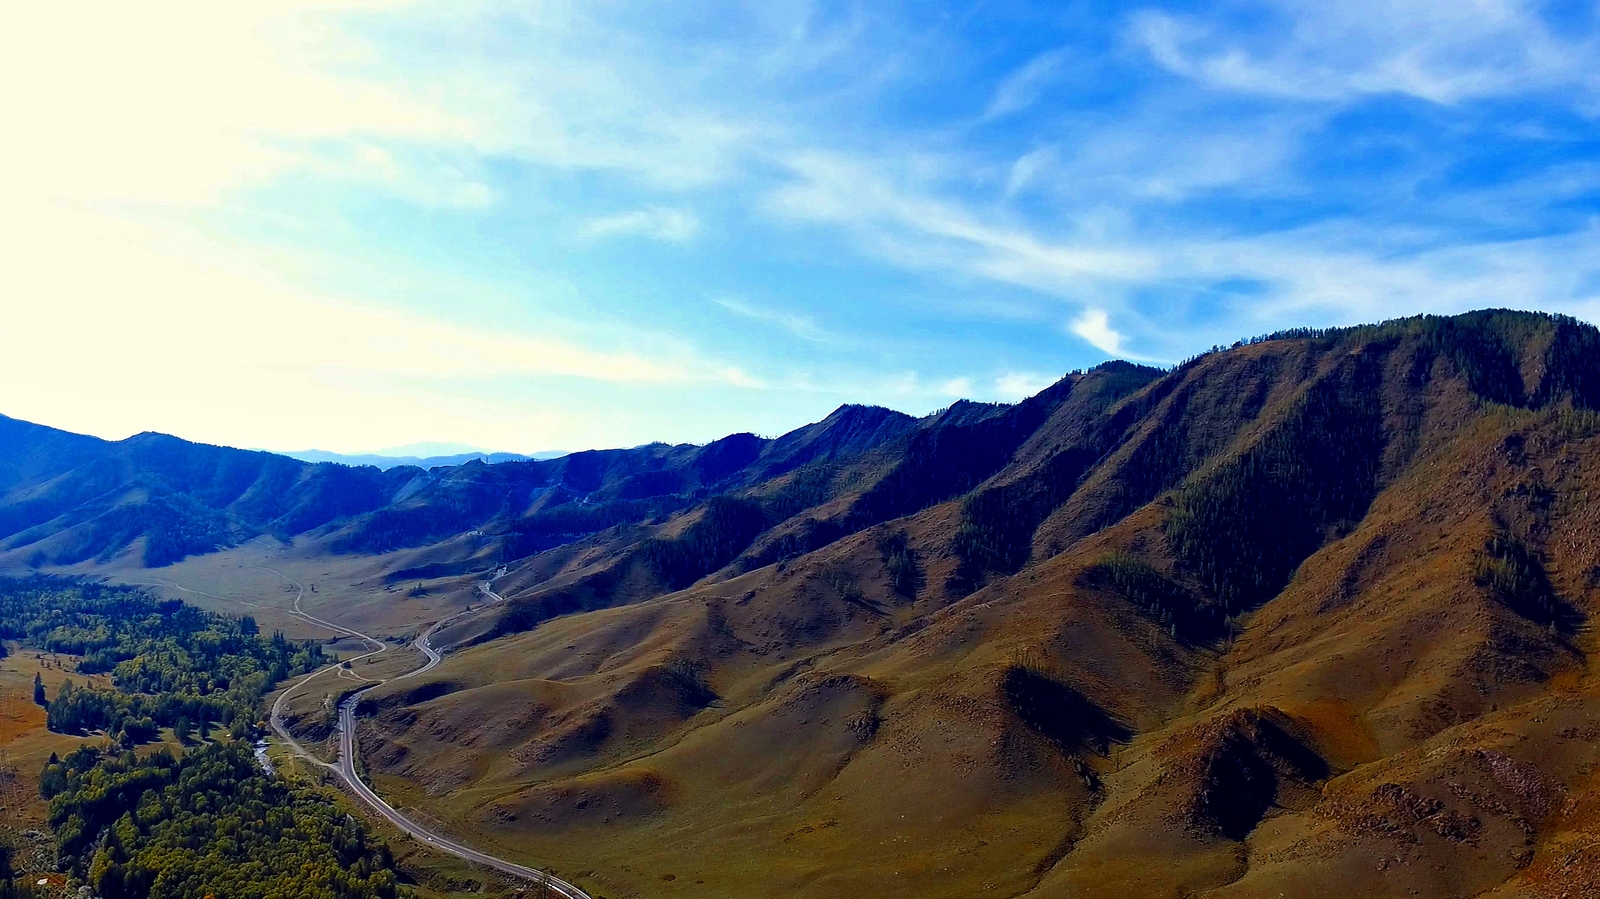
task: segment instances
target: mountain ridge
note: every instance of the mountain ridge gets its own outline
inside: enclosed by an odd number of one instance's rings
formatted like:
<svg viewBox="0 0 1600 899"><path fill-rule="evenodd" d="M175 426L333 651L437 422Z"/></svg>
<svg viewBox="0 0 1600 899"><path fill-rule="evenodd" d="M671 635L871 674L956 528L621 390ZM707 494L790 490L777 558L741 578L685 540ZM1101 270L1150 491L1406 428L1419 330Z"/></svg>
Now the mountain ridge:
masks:
<svg viewBox="0 0 1600 899"><path fill-rule="evenodd" d="M1600 330L1566 317L1491 310L1338 329L1288 331L1216 350L1164 371L1117 361L1075 374L1014 405L960 403L922 419L852 406L774 441L740 433L703 446L653 446L393 476L379 506L299 532L296 550L396 560L383 577L469 599L489 573L505 603L473 607L433 636L455 649L429 674L367 693L357 723L367 769L462 836L608 876L617 894L959 897L986 890L1023 897L1324 895L1561 896L1600 890L1599 679L1592 672L1600 589ZM201 507L271 522L286 509L327 510L306 492L346 490L335 476L251 480L258 467L167 459L151 439L106 463L69 438L41 434L32 446L61 448L63 472L24 455L0 459L0 513L61 492L96 500L181 482ZM78 522L23 543L11 531L0 560L75 531ZM294 482L268 504L264 485Z"/></svg>
<svg viewBox="0 0 1600 899"><path fill-rule="evenodd" d="M331 462L354 467L369 466L384 469L401 466L412 466L426 469L460 465L474 460L494 465L500 462L555 458L567 454L563 452L537 453L531 455L507 452L470 451L446 454L417 455L400 453L358 453L352 454L311 449L295 451L266 451L309 463Z"/></svg>
<svg viewBox="0 0 1600 899"><path fill-rule="evenodd" d="M513 563L500 586L510 608L482 610L441 636L464 646L424 683L373 692L364 740L376 769L420 785L428 807L467 831L560 857L574 840L607 864L648 872L699 871L717 894L963 896L985 887L1020 896L1321 896L1333 882L1359 895L1577 895L1600 886L1589 765L1600 764L1600 742L1577 736L1600 709L1600 686L1587 672L1600 596L1600 544L1590 491L1600 488L1599 331L1567 318L1489 311L1247 341L1161 373L1086 372L1035 409L1015 444L1004 438L1019 412L965 409L904 439L887 467L860 458L852 489L827 495L806 514L838 531L757 566L712 568L688 586L641 576L641 546L682 535L648 527ZM861 502L898 470L918 470L913 489L880 506ZM962 428L978 428L1003 464L960 453ZM664 672L688 672L694 702ZM500 713L518 725L461 726ZM669 518L687 533L703 518Z"/></svg>
<svg viewBox="0 0 1600 899"><path fill-rule="evenodd" d="M650 444L630 449L567 453L547 459L506 459L471 468L476 459L430 469L404 464L381 468L296 460L282 454L201 444L150 431L112 442L0 416L7 451L0 458L0 555L28 547L35 566L108 559L142 537L158 547L145 553L144 564L155 567L264 534L287 540L355 519L351 532L333 537L334 545L354 552L413 546L541 505L541 492L566 492L568 501L606 490L609 500L626 503L689 493L734 475L752 463L769 477L821 455L855 452L910 416L870 407L843 406L828 419L771 440L740 433L701 446ZM76 531L76 542L60 538L61 531ZM49 551L35 545L52 541L63 545ZM270 504L265 495L284 493Z"/></svg>

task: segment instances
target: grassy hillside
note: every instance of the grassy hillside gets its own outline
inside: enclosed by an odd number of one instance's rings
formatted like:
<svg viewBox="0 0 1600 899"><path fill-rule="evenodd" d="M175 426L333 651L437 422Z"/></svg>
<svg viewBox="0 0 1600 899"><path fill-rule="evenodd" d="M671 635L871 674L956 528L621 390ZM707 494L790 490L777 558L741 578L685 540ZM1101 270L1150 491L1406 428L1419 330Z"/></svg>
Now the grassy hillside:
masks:
<svg viewBox="0 0 1600 899"><path fill-rule="evenodd" d="M143 435L115 445L5 420L0 465L0 562L125 572L200 553L170 570L208 601L254 604L227 584L266 583L282 595L261 607L307 627L287 606L307 581L306 610L399 637L444 608L474 607L434 639L457 647L435 671L370 693L359 725L366 766L381 790L490 851L583 873L613 896L1556 896L1600 893L1600 796L1589 779L1600 764L1600 686L1589 666L1600 581L1600 330L1562 317L1494 311L1259 337L1164 370L1116 362L1074 374L1018 405L961 403L922 419L856 406L774 440L739 434L702 447L656 445L543 460L384 472L305 463ZM503 569L493 586L509 602L485 605L476 584Z"/></svg>
<svg viewBox="0 0 1600 899"><path fill-rule="evenodd" d="M517 601L456 633L481 639L424 678L374 692L361 727L368 764L384 784L484 845L592 872L621 896L1191 896L1363 895L1582 895L1600 888L1591 770L1600 762L1600 687L1587 666L1600 587L1600 392L1600 332L1564 318L1491 312L1269 337L1203 356L1167 373L1116 365L1076 376L1019 407L952 409L831 470L745 489L748 527L718 528L706 503L518 562L504 587ZM674 543L698 564L664 570L651 564ZM816 501L798 514L770 498L803 487ZM730 564L728 547L766 525ZM583 590L570 609L548 604Z"/></svg>

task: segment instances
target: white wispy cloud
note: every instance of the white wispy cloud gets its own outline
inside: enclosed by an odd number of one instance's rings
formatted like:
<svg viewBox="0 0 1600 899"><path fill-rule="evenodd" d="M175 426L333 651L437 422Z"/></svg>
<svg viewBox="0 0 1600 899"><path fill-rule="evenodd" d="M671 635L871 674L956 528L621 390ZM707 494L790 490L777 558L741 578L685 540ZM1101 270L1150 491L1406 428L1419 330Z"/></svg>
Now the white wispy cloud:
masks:
<svg viewBox="0 0 1600 899"><path fill-rule="evenodd" d="M638 236L671 243L686 243L694 239L700 228L700 221L690 210L653 206L596 218L589 221L582 228L583 233L590 238L608 238L622 236Z"/></svg>
<svg viewBox="0 0 1600 899"><path fill-rule="evenodd" d="M993 387L993 394L1002 401L1015 402L1035 395L1052 385L1059 378L1035 372L1007 372L996 378Z"/></svg>
<svg viewBox="0 0 1600 899"><path fill-rule="evenodd" d="M774 215L797 221L841 225L853 230L871 249L898 262L934 269L954 269L1018 285L1058 291L1087 278L1133 279L1152 273L1152 257L1140 248L1041 237L1025 226L990 220L961 202L942 199L920 191L915 185L902 186L868 160L814 152L794 155L785 161L794 178L765 197L764 207Z"/></svg>
<svg viewBox="0 0 1600 899"><path fill-rule="evenodd" d="M425 207L484 211L497 200L494 190L471 161L459 159L462 154L424 154L357 140L308 150L298 164L300 168L333 181L369 186Z"/></svg>
<svg viewBox="0 0 1600 899"><path fill-rule="evenodd" d="M1559 34L1542 18L1537 5L1516 0L1478 0L1466 3L1438 3L1427 0L1392 0L1388 2L1309 3L1286 1L1248 6L1254 13L1275 16L1277 21L1259 36L1223 26L1228 14L1247 6L1225 3L1214 17L1146 11L1132 18L1131 36L1155 61L1171 71L1224 89L1314 100L1338 100L1357 95L1393 93L1444 103L1559 87L1577 87L1590 92L1599 84L1593 63L1596 46L1590 39L1574 40Z"/></svg>
<svg viewBox="0 0 1600 899"><path fill-rule="evenodd" d="M1056 161L1057 151L1052 147L1042 147L1030 151L1018 157L1012 164L1009 171L1003 195L1007 199L1014 197L1034 182L1039 174Z"/></svg>
<svg viewBox="0 0 1600 899"><path fill-rule="evenodd" d="M983 115L984 120L997 119L1025 109L1034 104L1058 73L1066 56L1066 51L1058 49L1040 54L1006 77L997 88Z"/></svg>
<svg viewBox="0 0 1600 899"><path fill-rule="evenodd" d="M973 383L970 377L957 377L942 380L933 385L934 392L938 395L952 399L972 398L973 394Z"/></svg>
<svg viewBox="0 0 1600 899"><path fill-rule="evenodd" d="M779 212L847 225L860 236L864 248L896 263L1030 287L1068 304L1097 303L1074 317L1067 330L1108 355L1146 361L1172 361L1211 343L1281 327L1283 323L1348 324L1423 311L1447 313L1489 306L1579 310L1591 308L1600 269L1600 229L1516 239L1459 242L1444 231L1343 221L1259 234L1219 237L1185 234L1154 236L1084 233L1080 243L1047 239L1019 226L986 222L975 208L896 193L889 181L830 167L838 181L815 181L781 198ZM1214 323L1198 330L1186 324L1190 304L1202 302ZM834 195L862 198L855 206L828 201ZM1240 282L1256 285L1242 294L1224 285ZM1113 314L1128 318L1129 327L1113 327ZM1144 300L1153 290L1161 300Z"/></svg>
<svg viewBox="0 0 1600 899"><path fill-rule="evenodd" d="M1124 344L1126 337L1112 327L1108 313L1099 309L1088 309L1070 323L1069 328L1071 332L1097 348L1112 356L1120 356L1125 353Z"/></svg>
<svg viewBox="0 0 1600 899"><path fill-rule="evenodd" d="M838 340L838 336L819 325L813 317L791 311L760 306L739 298L723 296L712 299L717 305L741 317L776 325L793 334L806 340L816 342L830 342Z"/></svg>

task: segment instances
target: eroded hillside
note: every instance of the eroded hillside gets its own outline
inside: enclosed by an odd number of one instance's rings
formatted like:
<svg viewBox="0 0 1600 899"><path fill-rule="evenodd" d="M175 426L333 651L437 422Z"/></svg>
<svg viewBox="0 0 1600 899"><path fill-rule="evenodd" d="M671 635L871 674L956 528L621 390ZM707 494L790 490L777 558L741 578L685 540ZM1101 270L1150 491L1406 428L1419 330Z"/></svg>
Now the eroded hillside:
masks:
<svg viewBox="0 0 1600 899"><path fill-rule="evenodd" d="M1074 377L1019 407L956 408L812 475L805 465L654 522L633 523L515 562L499 587L512 601L453 629L463 647L427 678L374 692L361 727L368 763L384 786L485 843L599 873L620 895L1011 896L1580 895L1597 888L1594 771L1600 693L1587 665L1600 582L1600 522L1589 492L1600 488L1600 333L1571 321L1510 312L1271 338L1207 355L1166 374L1116 365ZM771 498L802 482L815 502L781 507ZM673 569L675 546L697 563Z"/></svg>

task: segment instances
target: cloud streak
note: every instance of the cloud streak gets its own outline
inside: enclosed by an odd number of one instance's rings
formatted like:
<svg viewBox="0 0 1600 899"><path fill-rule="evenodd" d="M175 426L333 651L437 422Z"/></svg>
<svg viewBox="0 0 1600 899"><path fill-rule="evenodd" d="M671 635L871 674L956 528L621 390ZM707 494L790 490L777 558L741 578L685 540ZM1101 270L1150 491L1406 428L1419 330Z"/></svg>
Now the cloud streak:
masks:
<svg viewBox="0 0 1600 899"><path fill-rule="evenodd" d="M1066 54L1064 50L1053 50L1036 56L1001 82L983 115L984 120L997 119L1023 110L1033 105L1058 74Z"/></svg>
<svg viewBox="0 0 1600 899"><path fill-rule="evenodd" d="M717 305L740 317L775 325L797 337L814 342L830 342L839 340L839 336L822 327L811 317L787 311L758 306L737 298L721 297L713 299Z"/></svg>
<svg viewBox="0 0 1600 899"><path fill-rule="evenodd" d="M1131 38L1167 70L1222 89L1319 101L1347 100L1364 94L1400 94L1442 104L1550 89L1570 88L1592 93L1598 83L1593 64L1596 45L1592 38L1573 40L1540 15L1535 5L1515 0L1491 0L1454 4L1401 0L1394 2L1223 4L1221 16L1252 13L1272 20L1272 26L1252 30L1228 28L1199 16L1147 10L1132 18Z"/></svg>
<svg viewBox="0 0 1600 899"><path fill-rule="evenodd" d="M588 221L582 228L584 234L593 239L603 239L624 236L637 236L672 243L687 243L693 240L699 231L700 223L694 214L687 210L655 206L601 217Z"/></svg>

